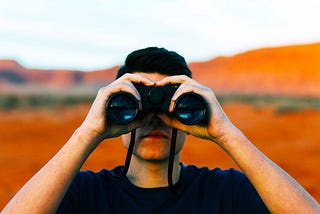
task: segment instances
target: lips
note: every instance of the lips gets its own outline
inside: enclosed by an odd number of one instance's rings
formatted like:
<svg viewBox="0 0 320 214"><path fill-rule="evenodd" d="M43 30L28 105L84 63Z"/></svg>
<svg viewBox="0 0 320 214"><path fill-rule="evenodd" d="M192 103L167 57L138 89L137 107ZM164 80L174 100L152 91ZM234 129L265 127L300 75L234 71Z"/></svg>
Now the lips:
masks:
<svg viewBox="0 0 320 214"><path fill-rule="evenodd" d="M146 132L148 133L142 135L142 138L148 138L146 137L151 138L168 138L168 134L166 132L158 130L153 130L149 132Z"/></svg>

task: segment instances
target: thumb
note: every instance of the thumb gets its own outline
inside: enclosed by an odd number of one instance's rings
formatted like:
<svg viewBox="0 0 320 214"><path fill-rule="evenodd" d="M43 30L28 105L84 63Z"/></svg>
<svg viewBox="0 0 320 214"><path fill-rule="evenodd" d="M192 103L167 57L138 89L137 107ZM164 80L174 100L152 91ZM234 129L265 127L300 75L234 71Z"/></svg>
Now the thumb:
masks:
<svg viewBox="0 0 320 214"><path fill-rule="evenodd" d="M181 130L186 129L186 126L179 121L175 118L174 117L170 117L164 113L159 112L158 114L157 112L157 115L166 125L170 127L179 129Z"/></svg>

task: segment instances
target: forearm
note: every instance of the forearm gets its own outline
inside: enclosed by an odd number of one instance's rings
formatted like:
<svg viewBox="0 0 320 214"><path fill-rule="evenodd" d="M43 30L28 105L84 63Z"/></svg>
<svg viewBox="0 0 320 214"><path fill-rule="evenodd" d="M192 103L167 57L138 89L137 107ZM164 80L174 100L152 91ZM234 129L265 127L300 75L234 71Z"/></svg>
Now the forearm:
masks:
<svg viewBox="0 0 320 214"><path fill-rule="evenodd" d="M36 174L28 182L14 197L4 209L1 213L54 213L65 194L74 177L81 167L83 163L87 158L98 143L96 140L91 138L84 133L77 130L69 140L51 160Z"/></svg>
<svg viewBox="0 0 320 214"><path fill-rule="evenodd" d="M229 133L218 143L232 158L240 168L247 176L254 186L268 208L273 213L319 213L320 211L319 204L290 176L262 153L237 129L234 126Z"/></svg>

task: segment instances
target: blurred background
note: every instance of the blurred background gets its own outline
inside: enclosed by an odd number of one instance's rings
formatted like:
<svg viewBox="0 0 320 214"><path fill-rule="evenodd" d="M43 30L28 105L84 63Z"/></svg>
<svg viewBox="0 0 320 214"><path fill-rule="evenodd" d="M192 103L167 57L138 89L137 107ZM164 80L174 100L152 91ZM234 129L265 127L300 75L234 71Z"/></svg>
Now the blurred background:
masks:
<svg viewBox="0 0 320 214"><path fill-rule="evenodd" d="M117 69L131 51L149 46L163 47L175 51L184 56L193 72L194 79L213 89L230 119L245 133L254 144L304 186L316 199L320 202L320 173L318 166L320 159L320 32L318 26L320 2L316 0L295 1L283 0L261 0L255 1L217 0L127 1L94 0L90 1L9 0L0 2L0 210L4 206L23 184L51 158L68 139L76 128L81 124L99 87L110 83L114 78ZM185 163L222 168L237 167L227 155L212 143L197 139L190 136L183 151L182 158ZM124 162L126 152L123 148L118 137L102 143L86 162L83 168L97 171L103 168L111 168Z"/></svg>

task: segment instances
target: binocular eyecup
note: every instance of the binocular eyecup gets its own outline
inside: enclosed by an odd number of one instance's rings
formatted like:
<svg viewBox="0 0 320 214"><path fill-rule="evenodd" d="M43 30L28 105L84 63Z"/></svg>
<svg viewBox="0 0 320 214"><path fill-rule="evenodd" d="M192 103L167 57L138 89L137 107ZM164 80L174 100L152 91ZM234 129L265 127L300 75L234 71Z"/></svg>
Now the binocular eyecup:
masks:
<svg viewBox="0 0 320 214"><path fill-rule="evenodd" d="M106 104L106 111L108 119L117 124L124 125L129 123L136 119L141 119L149 113L162 111L170 117L176 117L182 124L191 125L199 124L203 122L207 114L206 102L201 96L195 93L191 92L184 93L176 100L173 112L168 111L172 96L180 85L152 86L147 86L140 84L135 84L135 86L141 96L142 110L139 110L139 105L137 99L131 94L127 92L118 92L110 96Z"/></svg>

